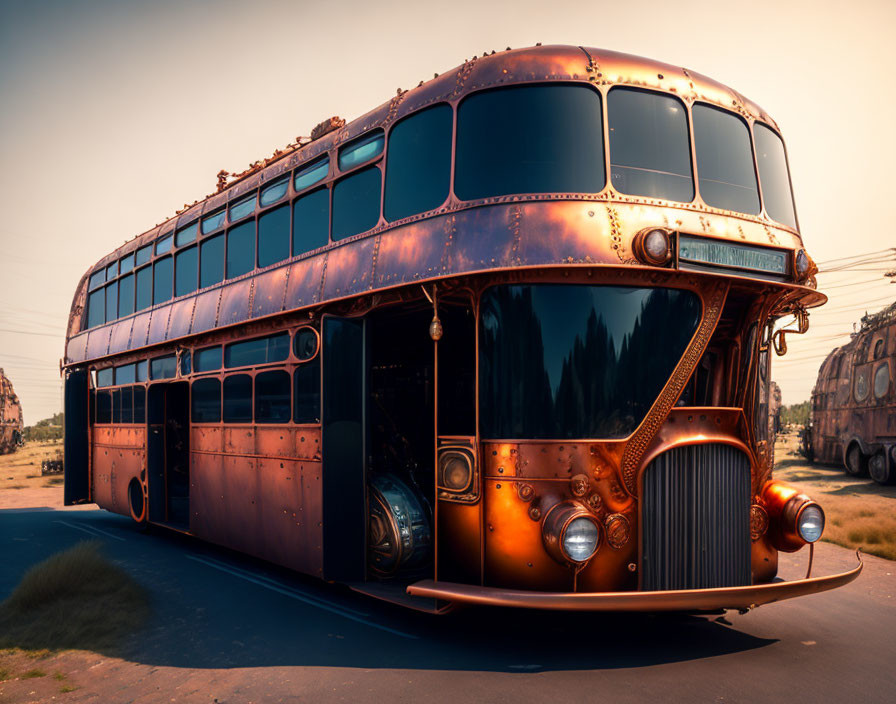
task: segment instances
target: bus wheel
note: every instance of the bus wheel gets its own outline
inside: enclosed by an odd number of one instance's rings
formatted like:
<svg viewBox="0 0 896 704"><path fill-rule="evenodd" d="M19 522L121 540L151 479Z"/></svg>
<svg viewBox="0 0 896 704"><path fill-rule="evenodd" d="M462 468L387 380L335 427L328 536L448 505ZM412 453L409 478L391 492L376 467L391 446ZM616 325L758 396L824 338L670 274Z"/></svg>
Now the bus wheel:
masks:
<svg viewBox="0 0 896 704"><path fill-rule="evenodd" d="M880 450L870 457L868 461L868 467L869 473L872 479L879 484L884 485L893 483L893 476L894 472L887 465L887 458L884 451Z"/></svg>
<svg viewBox="0 0 896 704"><path fill-rule="evenodd" d="M858 443L852 443L846 451L844 466L847 473L855 477L867 476L867 459L861 450Z"/></svg>
<svg viewBox="0 0 896 704"><path fill-rule="evenodd" d="M146 521L146 500L142 482L135 477L131 479L128 488L128 495L130 512L133 519L139 524L144 525Z"/></svg>

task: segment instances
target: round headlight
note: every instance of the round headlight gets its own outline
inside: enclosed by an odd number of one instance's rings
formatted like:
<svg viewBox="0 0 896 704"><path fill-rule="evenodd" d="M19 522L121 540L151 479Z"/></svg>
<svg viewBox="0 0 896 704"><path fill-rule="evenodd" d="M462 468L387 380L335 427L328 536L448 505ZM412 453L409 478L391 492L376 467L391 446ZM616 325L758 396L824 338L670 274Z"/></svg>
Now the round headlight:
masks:
<svg viewBox="0 0 896 704"><path fill-rule="evenodd" d="M799 514L797 527L800 535L806 542L813 543L820 539L824 529L825 518L822 509L818 506L813 504L805 507Z"/></svg>
<svg viewBox="0 0 896 704"><path fill-rule="evenodd" d="M597 549L599 534L597 527L591 519L586 517L579 517L572 520L567 526L562 538L562 549L567 558L574 562L583 562L592 556Z"/></svg>
<svg viewBox="0 0 896 704"><path fill-rule="evenodd" d="M669 233L661 229L653 229L641 233L636 239L634 246L636 256L647 264L654 265L661 265L667 263L671 257L671 243Z"/></svg>
<svg viewBox="0 0 896 704"><path fill-rule="evenodd" d="M472 478L472 466L467 456L460 452L454 451L443 452L439 460L439 481L440 487L453 492L463 492L470 486Z"/></svg>

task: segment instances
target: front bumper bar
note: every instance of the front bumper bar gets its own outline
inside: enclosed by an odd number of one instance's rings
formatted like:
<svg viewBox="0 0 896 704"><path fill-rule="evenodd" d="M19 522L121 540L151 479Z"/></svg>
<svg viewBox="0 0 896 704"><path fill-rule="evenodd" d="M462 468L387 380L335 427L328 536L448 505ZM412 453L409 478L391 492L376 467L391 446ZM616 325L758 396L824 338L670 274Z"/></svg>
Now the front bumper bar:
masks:
<svg viewBox="0 0 896 704"><path fill-rule="evenodd" d="M855 580L864 566L859 558L859 564L848 572L819 577L738 587L666 591L647 591L584 593L542 592L504 589L429 580L422 580L407 586L407 593L414 596L429 597L460 604L576 611L712 611L722 609L748 610L760 605L795 597L817 593L837 588Z"/></svg>

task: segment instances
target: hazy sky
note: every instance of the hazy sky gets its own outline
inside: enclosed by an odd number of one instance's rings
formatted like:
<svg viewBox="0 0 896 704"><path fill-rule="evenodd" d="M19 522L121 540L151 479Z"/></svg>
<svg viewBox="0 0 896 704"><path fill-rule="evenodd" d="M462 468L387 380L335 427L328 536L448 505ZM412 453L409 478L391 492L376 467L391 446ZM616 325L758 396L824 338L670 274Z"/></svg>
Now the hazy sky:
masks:
<svg viewBox="0 0 896 704"><path fill-rule="evenodd" d="M808 250L819 261L896 246L890 212L896 151L891 123L896 110L891 68L896 64L896 3L880 0L854 0L849 3L754 1L735 6L713 0L629 2L420 2L252 2L87 0L0 2L0 268L0 359L21 398L27 424L62 409L58 366L63 350L65 324L75 286L87 267L117 246L173 214L178 207L213 192L217 170L239 171L334 114L351 120L393 96L397 87L408 88L485 50L553 43L595 46L637 54L690 68L726 83L764 107L779 123L788 144L798 212ZM827 311L811 316L816 328L806 339L790 338L791 354L772 368L788 404L809 397L821 356L866 308L874 310L896 297L896 289L873 271L822 276L832 298Z"/></svg>

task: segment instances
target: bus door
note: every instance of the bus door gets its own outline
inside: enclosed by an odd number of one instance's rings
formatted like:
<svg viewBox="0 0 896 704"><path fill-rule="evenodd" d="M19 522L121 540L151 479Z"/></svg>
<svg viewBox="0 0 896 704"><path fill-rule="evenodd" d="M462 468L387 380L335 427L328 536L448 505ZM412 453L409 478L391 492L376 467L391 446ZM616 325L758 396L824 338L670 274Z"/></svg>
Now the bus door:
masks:
<svg viewBox="0 0 896 704"><path fill-rule="evenodd" d="M148 435L147 460L147 474L149 501L149 521L157 523L166 524L181 530L189 530L189 478L190 458L189 435L189 386L187 382L153 383L149 388L147 404Z"/></svg>
<svg viewBox="0 0 896 704"><path fill-rule="evenodd" d="M64 402L65 406L64 453L65 474L64 479L64 504L69 505L91 501L89 469L89 450L88 445L89 433L88 422L90 411L88 392L88 373L86 369L77 369L66 372Z"/></svg>

